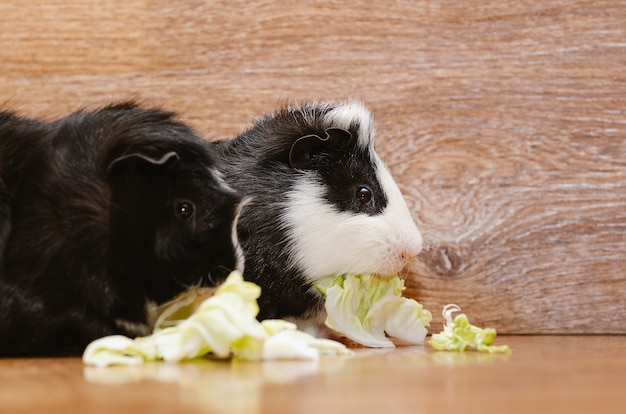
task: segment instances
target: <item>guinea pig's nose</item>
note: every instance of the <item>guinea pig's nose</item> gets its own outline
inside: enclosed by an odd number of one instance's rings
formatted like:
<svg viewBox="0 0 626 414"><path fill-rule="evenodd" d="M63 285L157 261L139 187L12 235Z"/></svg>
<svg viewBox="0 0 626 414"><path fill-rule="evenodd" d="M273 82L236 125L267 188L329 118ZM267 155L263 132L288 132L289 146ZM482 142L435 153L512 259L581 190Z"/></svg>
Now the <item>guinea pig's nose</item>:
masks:
<svg viewBox="0 0 626 414"><path fill-rule="evenodd" d="M420 238L405 246L399 250L398 257L399 261L405 264L412 260L419 255L422 249L423 243L421 237Z"/></svg>
<svg viewBox="0 0 626 414"><path fill-rule="evenodd" d="M403 265L408 263L410 261L418 255L413 254L410 252L406 250L402 250L398 255L398 258L399 260Z"/></svg>

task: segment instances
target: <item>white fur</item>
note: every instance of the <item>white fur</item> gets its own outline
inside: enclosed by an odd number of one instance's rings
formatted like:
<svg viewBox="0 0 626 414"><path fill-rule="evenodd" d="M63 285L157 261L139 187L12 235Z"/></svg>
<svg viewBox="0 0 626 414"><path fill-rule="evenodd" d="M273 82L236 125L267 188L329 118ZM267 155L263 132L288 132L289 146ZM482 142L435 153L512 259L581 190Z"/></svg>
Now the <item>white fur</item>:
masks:
<svg viewBox="0 0 626 414"><path fill-rule="evenodd" d="M226 192L236 193L237 191L228 183L224 177L223 173L219 170L214 168L209 168L208 170L215 178L217 183L220 187L220 188Z"/></svg>
<svg viewBox="0 0 626 414"><path fill-rule="evenodd" d="M238 205L236 209L231 227L231 240L233 244L235 252L236 258L235 270L236 270L242 273L244 272L245 261L245 257L242 246L240 245L239 241L237 228L239 219L242 211L245 206L251 199L249 198L244 198Z"/></svg>
<svg viewBox="0 0 626 414"><path fill-rule="evenodd" d="M363 148L372 148L374 134L373 121L370 111L361 103L355 101L336 106L325 115L324 120L330 126L341 128L348 130L353 125L359 125L358 139L357 144Z"/></svg>
<svg viewBox="0 0 626 414"><path fill-rule="evenodd" d="M244 207L250 200L250 198L244 198L238 205L235 211L231 227L231 241L233 245L236 258L235 270L237 270L243 273L245 260L243 250L239 242L237 228L239 218ZM209 170L222 190L226 192L236 193L236 191L225 179L222 172L213 168Z"/></svg>
<svg viewBox="0 0 626 414"><path fill-rule="evenodd" d="M152 325L150 319L153 318L153 310L155 306L153 302L147 301L146 303L146 307L148 318L148 324L144 323L134 322L122 319L115 319L115 325L119 328L124 330L135 336L144 336L150 334L152 331Z"/></svg>
<svg viewBox="0 0 626 414"><path fill-rule="evenodd" d="M290 246L291 258L312 281L333 274L350 273L373 273L385 275L392 275L398 272L421 251L422 239L399 189L380 160L376 157L376 168L379 181L388 198L388 203L382 214L373 216L339 211L323 199L323 185L311 177L302 181L288 194L287 209L283 220L291 235Z"/></svg>

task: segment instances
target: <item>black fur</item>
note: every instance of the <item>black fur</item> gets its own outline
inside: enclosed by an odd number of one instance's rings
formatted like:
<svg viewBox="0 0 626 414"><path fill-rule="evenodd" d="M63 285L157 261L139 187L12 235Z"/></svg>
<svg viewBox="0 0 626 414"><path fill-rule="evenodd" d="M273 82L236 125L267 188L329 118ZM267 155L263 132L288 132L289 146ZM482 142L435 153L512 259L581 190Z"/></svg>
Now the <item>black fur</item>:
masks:
<svg viewBox="0 0 626 414"><path fill-rule="evenodd" d="M26 119L4 111L0 117L0 356L81 352L89 341L102 336L116 333L132 336L149 333L150 323L146 310L147 302L163 303L192 285L215 285L236 266L237 256L231 238L231 226L240 197L216 176L217 161L208 142L202 140L170 113L155 109L143 109L130 103L110 106L93 112L80 111L58 121L47 123Z"/></svg>
<svg viewBox="0 0 626 414"><path fill-rule="evenodd" d="M291 259L289 251L289 230L280 219L287 208L287 192L292 191L296 183L302 180L316 180L325 186L324 200L339 211L377 215L385 208L387 201L373 170L369 150L356 145L359 125L352 125L347 132L327 124L323 118L335 106L308 104L298 108L284 108L259 120L249 129L233 140L215 142L218 156L224 160L225 180L238 191L251 200L244 208L239 219L238 231L245 258L245 278L261 286L259 319L274 318L308 319L316 316L323 307L323 299L306 276L306 270L298 268ZM355 199L355 191L362 185L366 185L375 193L376 203L364 204Z"/></svg>

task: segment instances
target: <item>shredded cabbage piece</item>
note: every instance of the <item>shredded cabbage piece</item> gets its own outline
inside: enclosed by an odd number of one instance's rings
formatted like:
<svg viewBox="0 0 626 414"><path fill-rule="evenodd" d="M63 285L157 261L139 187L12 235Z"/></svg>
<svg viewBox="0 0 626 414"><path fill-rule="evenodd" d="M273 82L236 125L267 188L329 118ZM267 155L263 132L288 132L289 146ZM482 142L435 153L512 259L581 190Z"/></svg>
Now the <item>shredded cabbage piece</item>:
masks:
<svg viewBox="0 0 626 414"><path fill-rule="evenodd" d="M473 348L480 352L494 353L498 352L507 353L511 352L510 348L506 345L496 346L492 344L496 336L496 330L493 328L488 328L482 329L471 324L465 314L461 313L452 319L452 314L461 310L456 304L448 304L443 309L443 314L445 322L443 331L437 334L433 334L429 342L432 347L438 350L457 351L463 352L469 348Z"/></svg>
<svg viewBox="0 0 626 414"><path fill-rule="evenodd" d="M261 288L250 282L244 281L240 272L232 272L223 284L218 287L213 295L201 303L189 317L179 320L168 320L167 327L157 330L149 336L132 339L119 335L108 336L95 340L87 346L83 354L83 363L100 367L112 365L132 365L155 360L162 360L173 362L205 356L209 353L218 358L228 358L233 357L246 360L277 359L317 359L321 353L342 355L351 353L342 343L318 338L297 330L294 324L281 320L269 320L258 322L256 316L259 311L257 300L261 292Z"/></svg>
<svg viewBox="0 0 626 414"><path fill-rule="evenodd" d="M385 277L372 274L365 274L353 275L344 274L323 279L315 286L325 297L325 307L327 314L325 325L356 342L369 347L395 347L394 343L387 336L398 338L412 344L423 344L432 317L431 313L415 300L401 296L405 287L403 281L398 276Z"/></svg>

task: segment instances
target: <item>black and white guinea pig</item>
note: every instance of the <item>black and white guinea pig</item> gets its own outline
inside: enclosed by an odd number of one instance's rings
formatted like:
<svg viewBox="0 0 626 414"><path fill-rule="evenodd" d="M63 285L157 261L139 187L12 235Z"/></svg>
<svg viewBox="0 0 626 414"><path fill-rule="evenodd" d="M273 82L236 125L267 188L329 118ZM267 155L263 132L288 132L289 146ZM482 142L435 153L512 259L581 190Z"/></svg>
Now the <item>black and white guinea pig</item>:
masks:
<svg viewBox="0 0 626 414"><path fill-rule="evenodd" d="M106 107L92 112L80 111L58 121L49 123L19 117L9 112L0 112L0 356L81 352L86 344L95 338L116 333L133 336L151 333L155 308L190 287L216 285L233 269L242 267L243 261L236 237L236 219L242 198L221 179L218 159L214 157L210 144L196 136L190 128L175 120L172 114L158 109L142 109L130 102Z"/></svg>
<svg viewBox="0 0 626 414"><path fill-rule="evenodd" d="M224 162L224 178L233 188L252 200L243 208L237 229L245 257L244 276L262 287L259 319L284 318L295 320L302 329L313 330L321 323L323 315L323 298L313 286L317 280L330 275L348 273L396 274L422 250L422 238L399 189L374 148L374 126L370 111L359 102L304 104L298 107L287 107L260 119L234 140L215 142L217 153Z"/></svg>

